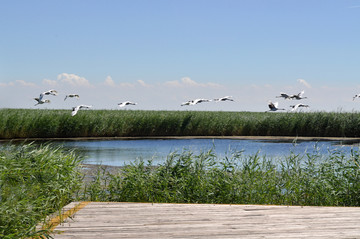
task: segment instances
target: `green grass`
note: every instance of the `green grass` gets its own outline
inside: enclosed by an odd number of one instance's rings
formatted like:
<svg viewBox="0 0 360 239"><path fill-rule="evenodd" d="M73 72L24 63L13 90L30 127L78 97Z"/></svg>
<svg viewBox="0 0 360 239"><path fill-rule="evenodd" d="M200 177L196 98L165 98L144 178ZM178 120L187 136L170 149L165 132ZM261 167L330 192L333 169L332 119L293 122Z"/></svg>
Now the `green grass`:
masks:
<svg viewBox="0 0 360 239"><path fill-rule="evenodd" d="M49 236L47 230L36 229L37 222L44 222L45 218L51 213L57 212L64 206L73 200L74 193L79 190L81 179L79 168L81 160L74 152L65 151L64 149L51 147L49 145L35 146L31 144L17 146L11 145L2 146L0 153L0 238L27 238L39 235Z"/></svg>
<svg viewBox="0 0 360 239"><path fill-rule="evenodd" d="M153 136L300 136L323 137L360 137L360 113L322 112L296 113L225 112L183 111L144 111L122 110L82 110L76 116L72 117L69 110L16 109L0 109L0 139L31 138L57 138L80 137L130 137Z"/></svg>
<svg viewBox="0 0 360 239"><path fill-rule="evenodd" d="M281 159L277 158L261 157L257 154L247 156L235 151L229 156L222 158L218 158L210 151L196 155L189 151L170 154L165 163L158 165L153 165L151 161L145 161L141 160L133 164L126 166L116 174L110 174L104 169L99 170L92 180L80 194L82 200L103 201L177 203L214 203L237 204L265 204L288 205L337 206L360 206L360 184L359 151L353 151L349 157L335 151L323 156L319 153L309 154L294 154L290 152L286 157Z"/></svg>

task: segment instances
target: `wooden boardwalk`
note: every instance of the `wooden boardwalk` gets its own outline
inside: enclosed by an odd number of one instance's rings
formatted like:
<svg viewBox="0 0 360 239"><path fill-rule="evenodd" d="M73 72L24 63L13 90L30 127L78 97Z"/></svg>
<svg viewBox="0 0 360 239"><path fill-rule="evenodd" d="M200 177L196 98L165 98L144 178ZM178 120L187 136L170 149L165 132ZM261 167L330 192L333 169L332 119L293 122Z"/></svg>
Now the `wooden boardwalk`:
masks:
<svg viewBox="0 0 360 239"><path fill-rule="evenodd" d="M282 206L240 205L182 204L121 203L110 203L90 202L63 223L57 226L54 231L54 239L71 238L193 238L286 238L360 238L360 208L348 207L314 207ZM68 208L73 207L76 203L72 203Z"/></svg>

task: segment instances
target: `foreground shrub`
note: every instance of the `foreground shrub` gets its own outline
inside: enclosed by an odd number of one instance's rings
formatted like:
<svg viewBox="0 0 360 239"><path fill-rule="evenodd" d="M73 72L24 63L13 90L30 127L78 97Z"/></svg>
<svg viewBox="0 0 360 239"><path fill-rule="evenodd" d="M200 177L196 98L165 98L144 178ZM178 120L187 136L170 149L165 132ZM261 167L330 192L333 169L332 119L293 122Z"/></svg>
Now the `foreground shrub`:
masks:
<svg viewBox="0 0 360 239"><path fill-rule="evenodd" d="M80 173L78 169L81 159L72 152L66 151L60 148L54 148L49 145L36 146L30 144L17 146L13 145L2 146L0 152L0 238L18 238L31 237L37 235L47 235L47 230L36 230L36 225L40 222L45 220L46 216L54 212L58 211L72 200L73 193L78 190L81 180Z"/></svg>

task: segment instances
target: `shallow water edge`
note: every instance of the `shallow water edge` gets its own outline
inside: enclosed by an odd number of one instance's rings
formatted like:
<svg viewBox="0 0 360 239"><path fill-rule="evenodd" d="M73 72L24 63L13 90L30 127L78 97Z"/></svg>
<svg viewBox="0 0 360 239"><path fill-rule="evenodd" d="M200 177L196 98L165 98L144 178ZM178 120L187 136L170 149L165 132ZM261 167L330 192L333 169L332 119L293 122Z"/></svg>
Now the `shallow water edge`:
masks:
<svg viewBox="0 0 360 239"><path fill-rule="evenodd" d="M62 141L67 140L71 141L92 140L130 140L153 139L227 139L260 140L281 140L292 141L296 140L303 141L343 141L347 142L354 141L360 142L360 137L302 137L292 136L294 137L286 136L142 136L140 137L83 137L61 138L24 138L4 139L0 139L0 142L17 141Z"/></svg>

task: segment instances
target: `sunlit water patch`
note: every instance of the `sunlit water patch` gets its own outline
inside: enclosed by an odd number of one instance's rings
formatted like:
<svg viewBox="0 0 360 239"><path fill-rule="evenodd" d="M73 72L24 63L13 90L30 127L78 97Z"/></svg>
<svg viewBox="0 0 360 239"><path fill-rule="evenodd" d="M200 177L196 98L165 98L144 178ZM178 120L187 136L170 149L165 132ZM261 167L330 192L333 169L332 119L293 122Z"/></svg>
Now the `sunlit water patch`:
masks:
<svg viewBox="0 0 360 239"><path fill-rule="evenodd" d="M53 143L62 145L67 148L74 149L84 155L85 159L85 163L92 164L97 164L117 166L122 166L139 159L148 160L152 160L154 165L164 162L167 156L173 152L181 152L187 150L194 152L195 154L212 149L215 154L219 157L229 156L234 152L240 152L244 155L252 155L257 153L262 156L266 155L268 157L276 158L283 157L291 153L298 154L312 154L316 153L327 154L332 151L337 151L346 154L350 154L352 147L344 146L338 141L321 141L317 142L311 141L300 141L296 142L290 141L266 140L248 140L226 139L144 139L140 140L101 140L79 141L58 141Z"/></svg>

